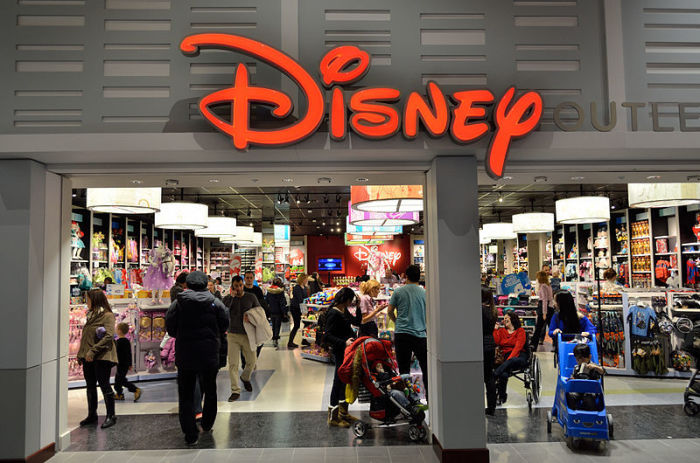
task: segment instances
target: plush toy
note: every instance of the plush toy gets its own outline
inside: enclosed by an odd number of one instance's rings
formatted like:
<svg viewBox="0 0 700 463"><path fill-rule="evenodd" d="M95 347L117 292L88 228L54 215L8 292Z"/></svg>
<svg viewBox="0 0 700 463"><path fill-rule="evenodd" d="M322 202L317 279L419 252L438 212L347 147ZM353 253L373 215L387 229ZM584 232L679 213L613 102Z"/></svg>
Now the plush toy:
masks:
<svg viewBox="0 0 700 463"><path fill-rule="evenodd" d="M86 291L92 289L92 278L89 271L86 267L81 267L78 271L78 285L81 290Z"/></svg>

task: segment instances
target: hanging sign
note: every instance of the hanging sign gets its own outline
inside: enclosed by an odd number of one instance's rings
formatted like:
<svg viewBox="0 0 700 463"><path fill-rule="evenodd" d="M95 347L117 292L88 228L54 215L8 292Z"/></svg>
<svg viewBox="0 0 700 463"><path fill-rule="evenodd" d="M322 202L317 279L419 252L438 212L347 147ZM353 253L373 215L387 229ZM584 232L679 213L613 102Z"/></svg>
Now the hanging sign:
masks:
<svg viewBox="0 0 700 463"><path fill-rule="evenodd" d="M531 286L527 272L522 272L515 274L511 274L504 277L501 282L501 288L502 294L525 294L531 287Z"/></svg>
<svg viewBox="0 0 700 463"><path fill-rule="evenodd" d="M245 63L238 63L233 86L204 96L199 103L199 109L204 118L218 129L231 137L236 148L243 151L251 145L266 146L284 146L300 142L317 131L327 112L330 137L337 141L345 139L349 129L365 138L377 140L389 138L401 131L406 139L416 139L420 123L432 137L441 137L449 133L456 143L465 144L474 142L488 135L491 129L486 106L494 106L492 123L494 128L486 155L486 171L494 178L502 177L508 150L512 141L530 133L538 126L543 110L543 100L536 91L519 92L517 96L515 87L510 87L499 99L488 89L463 90L446 95L436 82L429 81L426 86L426 95L416 92L406 94L402 107L396 105L401 97L400 90L388 87L377 87L348 90L343 87L351 86L364 77L370 69L370 53L353 46L339 46L329 51L321 60L319 68L322 85L329 91L330 106L326 112L324 91L311 74L295 60L281 51L258 41L243 36L215 33L189 35L180 42L180 49L185 55L196 56L202 48L221 48L251 56L279 70L298 85L306 101L306 112L299 119L283 128L255 130L250 127L251 103L269 105L275 117L282 119L290 115L293 108L292 98L280 90L252 85L249 78L250 72ZM223 120L213 112L210 105L231 104L231 120Z"/></svg>

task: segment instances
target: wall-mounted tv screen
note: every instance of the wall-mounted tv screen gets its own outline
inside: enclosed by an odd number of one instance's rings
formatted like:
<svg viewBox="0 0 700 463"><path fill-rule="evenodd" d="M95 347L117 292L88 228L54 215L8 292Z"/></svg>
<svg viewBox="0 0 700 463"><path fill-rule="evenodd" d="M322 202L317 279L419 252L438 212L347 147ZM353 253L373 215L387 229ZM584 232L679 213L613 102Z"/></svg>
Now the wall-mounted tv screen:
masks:
<svg viewBox="0 0 700 463"><path fill-rule="evenodd" d="M343 263L341 258L319 258L318 263L318 271L323 272L343 272Z"/></svg>

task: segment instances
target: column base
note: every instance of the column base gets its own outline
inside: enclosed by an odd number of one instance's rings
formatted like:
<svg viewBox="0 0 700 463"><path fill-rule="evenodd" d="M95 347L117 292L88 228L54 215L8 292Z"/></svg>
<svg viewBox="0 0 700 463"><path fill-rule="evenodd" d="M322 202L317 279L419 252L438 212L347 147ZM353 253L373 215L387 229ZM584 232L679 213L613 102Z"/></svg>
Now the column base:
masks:
<svg viewBox="0 0 700 463"><path fill-rule="evenodd" d="M476 463L489 463L489 450L486 448L462 449L444 449L437 438L433 433L432 437L433 449L438 459L442 463L461 463L465 462Z"/></svg>
<svg viewBox="0 0 700 463"><path fill-rule="evenodd" d="M28 456L23 459L0 459L0 463L8 462L27 463L43 463L47 461L51 458L56 454L55 443L51 443L51 444L39 450L33 454Z"/></svg>

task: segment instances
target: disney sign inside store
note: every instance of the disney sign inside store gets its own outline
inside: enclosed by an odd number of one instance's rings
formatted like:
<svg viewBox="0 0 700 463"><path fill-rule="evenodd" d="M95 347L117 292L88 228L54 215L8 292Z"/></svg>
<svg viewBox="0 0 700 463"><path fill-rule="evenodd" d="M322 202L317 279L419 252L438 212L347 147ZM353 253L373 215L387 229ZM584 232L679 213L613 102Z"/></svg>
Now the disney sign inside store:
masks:
<svg viewBox="0 0 700 463"><path fill-rule="evenodd" d="M405 95L401 108L397 104L402 96L399 90L388 87L371 87L350 91L342 87L352 85L364 77L370 68L370 54L354 46L340 46L329 51L321 60L319 70L323 87L330 92L330 106L328 110L328 129L332 140L343 140L350 130L365 138L377 140L389 138L400 132L408 139L417 138L420 123L432 137L441 137L449 133L455 142L465 144L474 142L489 134L491 138L486 154L486 170L494 178L502 177L509 147L513 140L528 134L538 126L543 110L543 100L537 92L527 91L516 96L516 87L510 87L499 99L488 89L464 90L446 95L435 82L427 82L425 96L417 91ZM298 85L307 102L305 115L286 127L268 130L250 128L251 103L269 105L275 117L282 119L290 115L293 108L292 99L280 90L250 85L248 66L244 63L238 63L233 86L207 95L200 100L199 108L203 116L217 128L232 137L235 148L243 150L252 145L265 146L284 146L302 141L317 131L326 113L324 91L311 74L295 60L284 53L259 41L237 35L206 33L186 37L180 44L181 51L188 55L196 55L201 48L211 47L240 52L260 60L278 69ZM231 104L231 121L222 119L211 110L210 105ZM493 105L493 133L488 119L486 107Z"/></svg>

